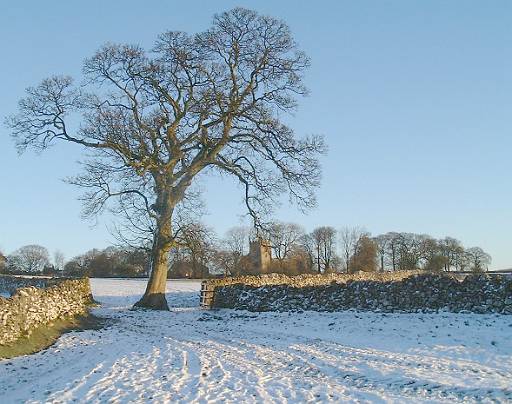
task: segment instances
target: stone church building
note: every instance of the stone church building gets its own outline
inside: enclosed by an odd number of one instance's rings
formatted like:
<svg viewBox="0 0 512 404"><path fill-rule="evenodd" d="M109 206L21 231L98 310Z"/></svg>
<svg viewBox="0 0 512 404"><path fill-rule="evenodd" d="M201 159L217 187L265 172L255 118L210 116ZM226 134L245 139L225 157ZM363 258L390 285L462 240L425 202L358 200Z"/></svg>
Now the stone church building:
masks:
<svg viewBox="0 0 512 404"><path fill-rule="evenodd" d="M241 258L240 263L241 271L245 274L264 274L270 272L272 259L271 246L268 241L260 239L256 239L249 242L249 254Z"/></svg>

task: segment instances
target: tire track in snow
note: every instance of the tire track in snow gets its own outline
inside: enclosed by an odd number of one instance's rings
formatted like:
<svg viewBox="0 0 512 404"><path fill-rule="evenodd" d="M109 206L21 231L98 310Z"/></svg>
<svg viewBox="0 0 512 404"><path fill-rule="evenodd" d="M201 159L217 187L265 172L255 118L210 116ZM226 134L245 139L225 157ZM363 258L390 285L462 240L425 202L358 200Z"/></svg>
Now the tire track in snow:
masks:
<svg viewBox="0 0 512 404"><path fill-rule="evenodd" d="M290 355L286 360L292 363L303 363L299 371L317 373L323 377L330 375L336 379L333 383L345 383L362 390L370 391L378 389L381 394L388 394L392 396L408 396L412 398L418 398L420 393L428 400L458 400L479 402L496 398L508 400L512 400L512 389L505 387L489 387L488 382L488 377L497 378L497 382L503 386L509 386L512 378L512 372L496 370L474 362L466 361L452 361L436 357L429 357L384 351L354 348L335 343L300 337L296 337L297 344L280 344L281 338L274 338L279 353L289 347L295 354L288 351ZM428 380L424 380L415 372L409 377L396 376L396 374L406 373L413 370L417 372L417 368L425 370L429 373L443 373L446 379L453 375L451 382L455 384L462 379L474 383L479 379L488 385L479 388L453 387L448 384L433 383ZM259 336L262 341L269 340L269 335L251 330L254 336L253 341ZM394 377L381 376L383 367L390 369L395 373ZM374 374L373 379L365 374ZM330 356L325 354L330 351Z"/></svg>

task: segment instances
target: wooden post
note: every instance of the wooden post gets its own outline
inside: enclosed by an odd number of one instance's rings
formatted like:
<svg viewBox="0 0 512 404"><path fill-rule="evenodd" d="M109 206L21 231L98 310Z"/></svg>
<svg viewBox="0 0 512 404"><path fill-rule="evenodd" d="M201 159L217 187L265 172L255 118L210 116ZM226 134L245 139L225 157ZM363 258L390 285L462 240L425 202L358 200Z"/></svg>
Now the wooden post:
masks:
<svg viewBox="0 0 512 404"><path fill-rule="evenodd" d="M208 309L212 308L213 302L214 302L214 298L215 288L207 283L209 282L204 280L201 284L200 302L200 306L203 308Z"/></svg>

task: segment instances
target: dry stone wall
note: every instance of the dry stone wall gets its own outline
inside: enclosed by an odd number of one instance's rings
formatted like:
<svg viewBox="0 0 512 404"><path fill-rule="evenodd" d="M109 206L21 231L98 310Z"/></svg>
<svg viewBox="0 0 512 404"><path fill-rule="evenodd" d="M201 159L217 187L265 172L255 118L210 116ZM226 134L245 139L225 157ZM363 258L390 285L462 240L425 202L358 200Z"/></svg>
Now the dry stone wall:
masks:
<svg viewBox="0 0 512 404"><path fill-rule="evenodd" d="M215 280L214 293L212 307L241 309L252 311L295 311L299 310L336 311L354 309L387 312L447 311L456 312L491 313L512 314L512 278L505 276L470 275L461 280L450 274L435 274L415 271L411 272L381 273L362 273L350 275L338 274L328 275L324 281L317 276L312 278L307 276L297 279L279 276L280 283L275 276L267 284L265 277L246 277L247 283L243 283L241 279Z"/></svg>
<svg viewBox="0 0 512 404"><path fill-rule="evenodd" d="M50 286L59 283L59 278L18 276L6 275L0 275L0 291L9 294L14 294L16 290L24 287L35 287L42 288Z"/></svg>
<svg viewBox="0 0 512 404"><path fill-rule="evenodd" d="M74 316L86 313L93 300L88 278L78 279L58 279L24 278L0 276L0 289L14 290L14 294L9 298L0 297L0 345L11 345L18 339L25 336L30 336L33 330L40 326L48 324L55 320L69 316Z"/></svg>
<svg viewBox="0 0 512 404"><path fill-rule="evenodd" d="M416 275L423 274L425 271L398 271L394 272L359 272L351 274L339 273L315 274L305 274L294 276L289 276L282 274L275 273L260 275L219 278L204 281L211 288L215 288L221 286L233 285L238 284L251 286L287 285L295 287L299 287L328 285L334 282L342 284L352 281L366 280L383 281L398 281Z"/></svg>

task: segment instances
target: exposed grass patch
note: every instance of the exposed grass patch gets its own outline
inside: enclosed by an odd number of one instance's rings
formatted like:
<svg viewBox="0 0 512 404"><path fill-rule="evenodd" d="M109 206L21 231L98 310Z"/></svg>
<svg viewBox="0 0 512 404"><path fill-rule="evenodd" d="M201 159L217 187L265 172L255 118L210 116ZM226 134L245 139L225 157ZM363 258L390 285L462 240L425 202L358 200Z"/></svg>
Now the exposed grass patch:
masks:
<svg viewBox="0 0 512 404"><path fill-rule="evenodd" d="M7 359L22 355L31 354L45 349L54 344L61 335L67 332L91 329L101 329L105 324L106 320L95 316L91 314L64 318L56 320L48 324L43 325L33 330L30 336L21 337L11 345L4 346L0 346L0 359Z"/></svg>

